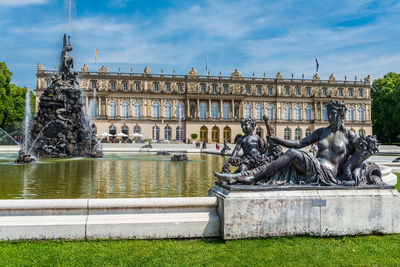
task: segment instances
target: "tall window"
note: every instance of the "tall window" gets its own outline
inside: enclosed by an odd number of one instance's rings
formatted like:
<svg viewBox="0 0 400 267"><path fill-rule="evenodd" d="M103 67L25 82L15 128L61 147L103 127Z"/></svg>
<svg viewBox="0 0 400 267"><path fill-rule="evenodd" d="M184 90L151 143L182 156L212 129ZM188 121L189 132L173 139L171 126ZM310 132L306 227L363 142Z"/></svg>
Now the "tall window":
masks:
<svg viewBox="0 0 400 267"><path fill-rule="evenodd" d="M244 117L247 118L251 118L252 116L252 108L250 104L246 104L245 107L245 112Z"/></svg>
<svg viewBox="0 0 400 267"><path fill-rule="evenodd" d="M172 116L172 111L171 113L172 107L172 106L170 102L166 102L164 105L164 118L170 119Z"/></svg>
<svg viewBox="0 0 400 267"><path fill-rule="evenodd" d="M284 108L284 118L286 121L290 121L291 119L291 107L289 105L285 105Z"/></svg>
<svg viewBox="0 0 400 267"><path fill-rule="evenodd" d="M285 89L285 94L288 95L290 94L290 90L287 86Z"/></svg>
<svg viewBox="0 0 400 267"><path fill-rule="evenodd" d="M135 87L136 91L140 91L140 83L135 83Z"/></svg>
<svg viewBox="0 0 400 267"><path fill-rule="evenodd" d="M177 104L176 111L176 118L178 119L182 119L183 117L183 104L182 102L178 102Z"/></svg>
<svg viewBox="0 0 400 267"><path fill-rule="evenodd" d="M127 101L123 101L122 104L122 110L121 110L122 112L121 117L126 118L130 117L129 116L129 103Z"/></svg>
<svg viewBox="0 0 400 267"><path fill-rule="evenodd" d="M359 89L359 97L363 97L363 90L361 89Z"/></svg>
<svg viewBox="0 0 400 267"><path fill-rule="evenodd" d="M218 119L218 103L215 103L215 102L211 104L211 117L214 119Z"/></svg>
<svg viewBox="0 0 400 267"><path fill-rule="evenodd" d="M301 114L302 116L301 111L301 107L297 105L295 107L295 120L300 121L301 119Z"/></svg>
<svg viewBox="0 0 400 267"><path fill-rule="evenodd" d="M325 122L326 121L328 120L327 109L328 108L324 107L322 109L322 118Z"/></svg>
<svg viewBox="0 0 400 267"><path fill-rule="evenodd" d="M259 85L257 88L257 94L260 94L258 95L262 94L262 89Z"/></svg>
<svg viewBox="0 0 400 267"><path fill-rule="evenodd" d="M325 88L323 88L322 94L323 96L327 96L327 89Z"/></svg>
<svg viewBox="0 0 400 267"><path fill-rule="evenodd" d="M110 87L111 90L115 90L116 88L116 83L115 82L111 82Z"/></svg>
<svg viewBox="0 0 400 267"><path fill-rule="evenodd" d="M358 112L358 120L361 122L365 121L364 120L364 109L361 107L359 107Z"/></svg>
<svg viewBox="0 0 400 267"><path fill-rule="evenodd" d="M92 81L91 83L91 87L92 89L96 89L96 81Z"/></svg>
<svg viewBox="0 0 400 267"><path fill-rule="evenodd" d="M154 83L153 85L154 91L158 91L159 90L159 86L158 83Z"/></svg>
<svg viewBox="0 0 400 267"><path fill-rule="evenodd" d="M141 133L141 127L139 125L135 125L134 128L134 133L142 134Z"/></svg>
<svg viewBox="0 0 400 267"><path fill-rule="evenodd" d="M246 94L250 94L251 92L251 90L250 86L246 86Z"/></svg>
<svg viewBox="0 0 400 267"><path fill-rule="evenodd" d="M129 135L129 127L127 125L123 125L121 128L121 132L127 135Z"/></svg>
<svg viewBox="0 0 400 267"><path fill-rule="evenodd" d="M177 128L176 126L176 140L178 141L182 141L183 139L183 130L182 126L178 126Z"/></svg>
<svg viewBox="0 0 400 267"><path fill-rule="evenodd" d="M352 97L353 95L353 90L351 87L349 90L349 96Z"/></svg>
<svg viewBox="0 0 400 267"><path fill-rule="evenodd" d="M312 132L310 128L307 128L305 132L306 137L310 135L311 135Z"/></svg>
<svg viewBox="0 0 400 267"><path fill-rule="evenodd" d="M203 102L200 102L200 118L202 119L206 119L207 117L207 103Z"/></svg>
<svg viewBox="0 0 400 267"><path fill-rule="evenodd" d="M171 84L170 83L166 83L165 87L166 85L166 91L169 92L171 91Z"/></svg>
<svg viewBox="0 0 400 267"><path fill-rule="evenodd" d="M343 89L339 89L339 96L342 97L343 97Z"/></svg>
<svg viewBox="0 0 400 267"><path fill-rule="evenodd" d="M164 127L164 138L165 140L169 140L170 141L171 139L172 131L171 127L167 125L167 126Z"/></svg>
<svg viewBox="0 0 400 267"><path fill-rule="evenodd" d="M90 116L93 117L97 117L97 101L93 99L90 102L89 106L90 110Z"/></svg>
<svg viewBox="0 0 400 267"><path fill-rule="evenodd" d="M307 121L311 121L312 119L312 109L310 105L306 106L306 119Z"/></svg>
<svg viewBox="0 0 400 267"><path fill-rule="evenodd" d="M302 132L300 128L296 128L295 131L295 140L301 140L301 138Z"/></svg>
<svg viewBox="0 0 400 267"><path fill-rule="evenodd" d="M310 96L311 94L311 88L306 88L306 92L307 96Z"/></svg>
<svg viewBox="0 0 400 267"><path fill-rule="evenodd" d="M213 85L212 87L213 93L217 93L217 85Z"/></svg>
<svg viewBox="0 0 400 267"><path fill-rule="evenodd" d="M360 129L358 132L359 137L365 136L365 132L364 129Z"/></svg>
<svg viewBox="0 0 400 267"><path fill-rule="evenodd" d="M141 116L141 103L137 102L135 102L134 105L134 117L136 118L140 118Z"/></svg>
<svg viewBox="0 0 400 267"><path fill-rule="evenodd" d="M201 89L202 93L206 93L206 85L205 84L201 84Z"/></svg>
<svg viewBox="0 0 400 267"><path fill-rule="evenodd" d="M128 83L127 82L123 82L123 90L127 91L128 89Z"/></svg>
<svg viewBox="0 0 400 267"><path fill-rule="evenodd" d="M353 122L354 120L354 111L353 107L349 107L348 112L348 120L349 122Z"/></svg>
<svg viewBox="0 0 400 267"><path fill-rule="evenodd" d="M113 125L112 124L109 128L109 134L114 135L116 135L116 127Z"/></svg>
<svg viewBox="0 0 400 267"><path fill-rule="evenodd" d="M117 107L116 102L114 101L110 101L109 104L109 116L112 117L116 117L117 111L116 113Z"/></svg>
<svg viewBox="0 0 400 267"><path fill-rule="evenodd" d="M297 87L296 90L296 95L300 95L301 93L300 88Z"/></svg>
<svg viewBox="0 0 400 267"><path fill-rule="evenodd" d="M226 83L224 86L224 93L228 93L229 91L229 87Z"/></svg>
<svg viewBox="0 0 400 267"><path fill-rule="evenodd" d="M160 104L157 102L153 102L152 107L152 116L153 118L157 118L157 120L160 116Z"/></svg>
<svg viewBox="0 0 400 267"><path fill-rule="evenodd" d="M178 92L183 92L183 85L182 84L178 84L177 86L178 88Z"/></svg>
<svg viewBox="0 0 400 267"><path fill-rule="evenodd" d="M271 95L273 94L273 91L272 87L268 87L268 94Z"/></svg>
<svg viewBox="0 0 400 267"><path fill-rule="evenodd" d="M223 103L223 118L225 119L229 119L230 117L230 104L228 103Z"/></svg>
<svg viewBox="0 0 400 267"><path fill-rule="evenodd" d="M159 140L160 138L160 128L157 126L155 124L152 128L152 139L155 140Z"/></svg>
<svg viewBox="0 0 400 267"><path fill-rule="evenodd" d="M272 105L268 105L267 107L267 111L269 120L273 120L274 118L274 109Z"/></svg>
<svg viewBox="0 0 400 267"><path fill-rule="evenodd" d="M284 139L289 140L291 139L291 132L290 127L289 129L288 127L284 129Z"/></svg>
<svg viewBox="0 0 400 267"><path fill-rule="evenodd" d="M263 109L262 105L258 104L257 106L256 104L256 119L261 120L263 115Z"/></svg>

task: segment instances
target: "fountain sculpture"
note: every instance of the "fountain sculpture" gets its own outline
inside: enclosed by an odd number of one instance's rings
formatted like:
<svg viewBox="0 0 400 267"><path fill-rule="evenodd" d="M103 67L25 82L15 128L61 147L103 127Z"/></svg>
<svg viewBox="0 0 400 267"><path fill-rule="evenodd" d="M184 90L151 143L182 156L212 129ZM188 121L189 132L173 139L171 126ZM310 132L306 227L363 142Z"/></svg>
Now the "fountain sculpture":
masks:
<svg viewBox="0 0 400 267"><path fill-rule="evenodd" d="M25 153L40 157L47 158L84 157L102 157L102 153L97 140L95 127L89 123L84 114L84 104L81 97L81 91L79 88L77 80L77 72L70 71L73 67L73 59L69 54L72 49L69 35L67 40L66 34L64 34L63 41L63 48L60 59L59 72L51 78L52 82L50 86L44 90L39 102L38 111L33 120L31 134L29 139L30 149L22 149Z"/></svg>

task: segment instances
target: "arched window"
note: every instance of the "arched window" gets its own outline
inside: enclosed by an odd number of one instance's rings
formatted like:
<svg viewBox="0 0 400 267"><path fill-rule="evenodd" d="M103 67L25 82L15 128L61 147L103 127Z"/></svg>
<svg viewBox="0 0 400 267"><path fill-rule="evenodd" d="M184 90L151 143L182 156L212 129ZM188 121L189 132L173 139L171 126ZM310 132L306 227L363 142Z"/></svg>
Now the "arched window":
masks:
<svg viewBox="0 0 400 267"><path fill-rule="evenodd" d="M129 116L129 103L127 101L123 101L122 104L122 112L121 117L124 118L128 118Z"/></svg>
<svg viewBox="0 0 400 267"><path fill-rule="evenodd" d="M310 135L311 135L312 131L310 128L307 128L305 132L306 137Z"/></svg>
<svg viewBox="0 0 400 267"><path fill-rule="evenodd" d="M97 101L93 99L90 101L89 108L90 112L90 116L94 118L97 117Z"/></svg>
<svg viewBox="0 0 400 267"><path fill-rule="evenodd" d="M306 119L307 121L311 121L312 119L312 109L310 105L306 106Z"/></svg>
<svg viewBox="0 0 400 267"><path fill-rule="evenodd" d="M172 131L171 127L167 125L167 126L164 127L164 139L170 141L171 139Z"/></svg>
<svg viewBox="0 0 400 267"><path fill-rule="evenodd" d="M300 128L296 128L295 131L295 140L301 140L302 136L302 130Z"/></svg>
<svg viewBox="0 0 400 267"><path fill-rule="evenodd" d="M274 109L272 105L268 105L267 107L267 111L269 120L273 120L274 118Z"/></svg>
<svg viewBox="0 0 400 267"><path fill-rule="evenodd" d="M155 124L152 128L152 139L155 140L159 140L160 138L160 128L157 126Z"/></svg>
<svg viewBox="0 0 400 267"><path fill-rule="evenodd" d="M223 118L225 119L229 119L230 117L230 104L228 103L223 103Z"/></svg>
<svg viewBox="0 0 400 267"><path fill-rule="evenodd" d="M284 139L289 140L291 139L291 132L290 127L289 129L288 127L284 129Z"/></svg>
<svg viewBox="0 0 400 267"><path fill-rule="evenodd" d="M178 141L182 141L183 139L183 130L182 126L177 126L176 129L176 140Z"/></svg>
<svg viewBox="0 0 400 267"><path fill-rule="evenodd" d="M301 121L301 114L302 116L301 111L301 107L297 105L295 107L295 120L297 121Z"/></svg>
<svg viewBox="0 0 400 267"><path fill-rule="evenodd" d="M152 107L152 117L154 118L158 118L156 119L160 118L160 104L157 102L153 102ZM155 140L154 137L153 139Z"/></svg>
<svg viewBox="0 0 400 267"><path fill-rule="evenodd" d="M171 117L172 119L172 106L170 102L166 102L164 105L164 118L170 119ZM167 140L169 140L168 138Z"/></svg>
<svg viewBox="0 0 400 267"><path fill-rule="evenodd" d="M134 105L134 117L136 118L140 118L141 116L141 103L137 102L135 102Z"/></svg>
<svg viewBox="0 0 400 267"><path fill-rule="evenodd" d="M114 125L110 125L112 126L109 126L109 134L114 135L116 135L116 127Z"/></svg>
<svg viewBox="0 0 400 267"><path fill-rule="evenodd" d="M121 128L121 132L129 136L129 127L127 125L123 125Z"/></svg>
<svg viewBox="0 0 400 267"><path fill-rule="evenodd" d="M176 118L179 119L183 119L183 104L182 102L178 102L176 108Z"/></svg>
<svg viewBox="0 0 400 267"><path fill-rule="evenodd" d="M365 130L361 128L358 132L359 137L365 136Z"/></svg>
<svg viewBox="0 0 400 267"><path fill-rule="evenodd" d="M208 128L206 126L202 126L200 129L200 140L201 142L208 141Z"/></svg>
<svg viewBox="0 0 400 267"><path fill-rule="evenodd" d="M322 109L322 118L325 122L326 121L328 120L327 109L328 108L324 107Z"/></svg>
<svg viewBox="0 0 400 267"><path fill-rule="evenodd" d="M354 120L354 111L353 107L349 107L348 112L348 120L349 122L353 122Z"/></svg>
<svg viewBox="0 0 400 267"><path fill-rule="evenodd" d="M256 107L256 119L261 120L263 116L263 108L261 104L257 104Z"/></svg>
<svg viewBox="0 0 400 267"><path fill-rule="evenodd" d="M252 108L250 104L246 104L245 107L245 112L244 117L247 118L251 118L252 116Z"/></svg>
<svg viewBox="0 0 400 267"><path fill-rule="evenodd" d="M361 122L365 121L364 120L364 109L361 107L359 107L358 112L358 120Z"/></svg>
<svg viewBox="0 0 400 267"><path fill-rule="evenodd" d="M142 134L141 133L141 127L139 125L135 125L134 128L134 133Z"/></svg>
<svg viewBox="0 0 400 267"><path fill-rule="evenodd" d="M256 130L256 134L262 138L263 136L263 129L260 127L259 126Z"/></svg>
<svg viewBox="0 0 400 267"><path fill-rule="evenodd" d="M117 106L115 101L110 101L109 104L109 116L112 117L116 117L117 113L117 108L116 108Z"/></svg>
<svg viewBox="0 0 400 267"><path fill-rule="evenodd" d="M213 102L211 105L211 117L214 119L218 119L218 103Z"/></svg>
<svg viewBox="0 0 400 267"><path fill-rule="evenodd" d="M290 121L291 119L291 107L289 105L285 105L284 108L284 118L286 121Z"/></svg>
<svg viewBox="0 0 400 267"><path fill-rule="evenodd" d="M200 119L206 119L207 117L207 103L203 102L200 102Z"/></svg>

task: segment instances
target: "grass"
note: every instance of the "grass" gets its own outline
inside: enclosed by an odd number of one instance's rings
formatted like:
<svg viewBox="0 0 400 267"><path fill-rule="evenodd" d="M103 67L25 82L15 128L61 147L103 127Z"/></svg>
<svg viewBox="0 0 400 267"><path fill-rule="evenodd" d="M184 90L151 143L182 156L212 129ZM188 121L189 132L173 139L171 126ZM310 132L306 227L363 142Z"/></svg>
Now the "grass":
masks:
<svg viewBox="0 0 400 267"><path fill-rule="evenodd" d="M172 240L102 240L80 241L34 241L0 242L0 266L157 266L396 266L400 265L400 234L394 235L376 235L326 238L305 236L297 237L283 237L225 241L218 239ZM399 181L396 187L400 192L400 173L396 173Z"/></svg>
<svg viewBox="0 0 400 267"><path fill-rule="evenodd" d="M305 237L276 238L222 241L217 239L209 240L106 240L84 241L50 241L0 242L0 266L139 266L147 266L151 265L160 266L312 266L394 266L400 264L400 235L372 236L329 238Z"/></svg>

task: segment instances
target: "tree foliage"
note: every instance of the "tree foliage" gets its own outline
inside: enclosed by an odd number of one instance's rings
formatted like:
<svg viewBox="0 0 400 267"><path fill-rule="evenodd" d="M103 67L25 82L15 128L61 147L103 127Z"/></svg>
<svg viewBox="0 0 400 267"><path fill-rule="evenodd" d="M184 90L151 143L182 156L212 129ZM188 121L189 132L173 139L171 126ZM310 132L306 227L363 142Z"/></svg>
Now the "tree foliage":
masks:
<svg viewBox="0 0 400 267"><path fill-rule="evenodd" d="M25 97L28 89L25 87L19 87L11 83L12 72L9 70L4 62L0 62L0 127L10 133L16 132L20 132L22 128L22 123L24 119L25 107ZM35 106L35 98L34 94L30 90L30 101L31 113L34 114Z"/></svg>
<svg viewBox="0 0 400 267"><path fill-rule="evenodd" d="M383 77L385 78L376 79L373 83L371 88L372 104L372 114L373 132L377 135L379 142L392 142L397 141L396 138L400 133L400 74L391 72L390 72Z"/></svg>

